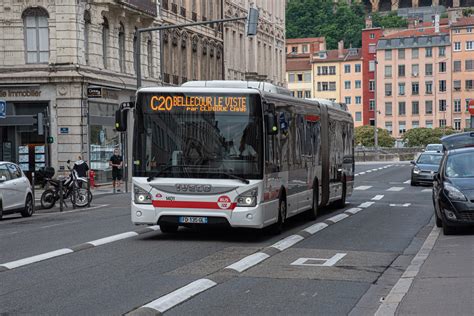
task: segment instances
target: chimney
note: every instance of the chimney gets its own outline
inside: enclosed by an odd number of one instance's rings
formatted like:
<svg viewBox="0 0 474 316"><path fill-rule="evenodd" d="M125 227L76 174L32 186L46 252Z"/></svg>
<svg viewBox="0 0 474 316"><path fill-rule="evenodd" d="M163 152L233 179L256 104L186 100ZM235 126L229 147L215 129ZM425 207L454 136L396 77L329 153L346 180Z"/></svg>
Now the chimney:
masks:
<svg viewBox="0 0 474 316"><path fill-rule="evenodd" d="M326 44L325 42L321 42L320 44L319 42L319 50L322 51L326 51Z"/></svg>
<svg viewBox="0 0 474 316"><path fill-rule="evenodd" d="M343 58L344 56L344 51L343 53L344 47L344 41L342 40L338 42L338 56L339 58Z"/></svg>
<svg viewBox="0 0 474 316"><path fill-rule="evenodd" d="M372 18L369 14L365 20L365 27L368 29L372 28L373 26Z"/></svg>
<svg viewBox="0 0 474 316"><path fill-rule="evenodd" d="M439 33L440 31L440 15L437 14L436 13L434 22L435 26L435 33Z"/></svg>

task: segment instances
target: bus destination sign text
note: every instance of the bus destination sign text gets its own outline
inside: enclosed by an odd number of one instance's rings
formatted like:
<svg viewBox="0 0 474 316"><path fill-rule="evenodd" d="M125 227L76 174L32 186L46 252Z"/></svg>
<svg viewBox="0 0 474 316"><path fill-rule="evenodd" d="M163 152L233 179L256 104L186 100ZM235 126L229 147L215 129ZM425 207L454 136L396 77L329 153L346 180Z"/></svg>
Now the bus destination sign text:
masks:
<svg viewBox="0 0 474 316"><path fill-rule="evenodd" d="M247 96L152 96L150 102L150 107L152 111L171 111L176 107L186 111L197 112L232 112L247 113Z"/></svg>

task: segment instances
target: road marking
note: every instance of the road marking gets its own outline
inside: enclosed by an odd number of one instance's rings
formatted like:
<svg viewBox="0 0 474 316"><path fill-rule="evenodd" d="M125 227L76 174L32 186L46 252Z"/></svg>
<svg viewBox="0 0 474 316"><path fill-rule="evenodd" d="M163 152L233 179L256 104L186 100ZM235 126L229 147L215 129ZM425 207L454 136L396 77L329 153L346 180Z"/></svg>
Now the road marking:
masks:
<svg viewBox="0 0 474 316"><path fill-rule="evenodd" d="M66 248L62 248L64 249L61 249L45 253L22 259L6 263L0 265L0 267L4 267L8 269L12 269L38 262L52 258L60 256L74 252L73 251L73 250Z"/></svg>
<svg viewBox="0 0 474 316"><path fill-rule="evenodd" d="M348 254L345 253L337 253L332 257L327 259L325 258L300 258L298 259L289 265L313 266L318 267L329 267L333 266L340 260ZM308 263L308 261L310 262L312 261L321 262L323 263Z"/></svg>
<svg viewBox="0 0 474 316"><path fill-rule="evenodd" d="M378 168L378 170L383 170L384 168L385 167L382 167Z"/></svg>
<svg viewBox="0 0 474 316"><path fill-rule="evenodd" d="M418 274L421 267L430 254L439 235L440 229L435 226L414 258L401 277L397 282L379 307L375 314L377 316L390 315L394 315L400 303L412 285L414 279Z"/></svg>
<svg viewBox="0 0 474 316"><path fill-rule="evenodd" d="M389 204L389 206L394 207L408 207L412 204L410 203L406 203L404 204Z"/></svg>
<svg viewBox="0 0 474 316"><path fill-rule="evenodd" d="M382 199L384 196L385 195L377 195L375 196L370 200L372 200L377 201Z"/></svg>
<svg viewBox="0 0 474 316"><path fill-rule="evenodd" d="M162 297L143 306L140 308L149 308L153 309L162 313L202 292L207 290L217 285L217 283L208 279L199 279ZM139 314L139 310L136 310L137 314Z"/></svg>
<svg viewBox="0 0 474 316"><path fill-rule="evenodd" d="M430 189L424 189L420 192L431 192L434 190Z"/></svg>
<svg viewBox="0 0 474 316"><path fill-rule="evenodd" d="M41 226L40 229L49 228L57 226L65 225L73 223L76 223L80 221L69 221L71 222L59 223L45 226Z"/></svg>
<svg viewBox="0 0 474 316"><path fill-rule="evenodd" d="M35 216L52 216L62 214L66 214L70 213L81 212L87 210L92 210L101 208L111 205L109 204L101 204L103 205L99 205L87 208L77 208L72 210L60 212L53 213L49 212L50 213L42 213L44 214L39 213L35 213Z"/></svg>
<svg viewBox="0 0 474 316"><path fill-rule="evenodd" d="M299 235L291 235L281 240L270 246L279 250L282 251L290 247L304 239L305 238Z"/></svg>
<svg viewBox="0 0 474 316"><path fill-rule="evenodd" d="M410 179L403 182L404 184L408 184L412 181Z"/></svg>
<svg viewBox="0 0 474 316"><path fill-rule="evenodd" d="M349 213L353 215L354 215L362 210L362 208L353 208L346 210L345 213Z"/></svg>
<svg viewBox="0 0 474 316"><path fill-rule="evenodd" d="M372 186L359 186L357 187L353 190L357 190L364 191L368 189L372 188Z"/></svg>
<svg viewBox="0 0 474 316"><path fill-rule="evenodd" d="M267 253L258 252L244 258L237 262L233 264L226 267L226 269L232 269L240 273L261 262L265 260L270 257Z"/></svg>
<svg viewBox="0 0 474 316"><path fill-rule="evenodd" d="M303 230L304 231L309 233L313 235L314 234L319 231L329 226L328 224L320 222L321 223L317 223Z"/></svg>
<svg viewBox="0 0 474 316"><path fill-rule="evenodd" d="M398 192L403 190L405 188L403 187L392 187L388 189L387 190L387 191Z"/></svg>
<svg viewBox="0 0 474 316"><path fill-rule="evenodd" d="M366 173L371 173L373 171L371 170L367 170Z"/></svg>
<svg viewBox="0 0 474 316"><path fill-rule="evenodd" d="M88 242L87 243L92 245L95 246L103 245L105 244L114 242L120 240L136 236L138 236L138 233L134 232L125 232L127 233L123 233L107 237Z"/></svg>
<svg viewBox="0 0 474 316"><path fill-rule="evenodd" d="M358 174L363 175L367 172L361 172Z"/></svg>
<svg viewBox="0 0 474 316"><path fill-rule="evenodd" d="M365 208L369 207L375 203L376 202L365 202L361 204L357 207L361 208Z"/></svg>
<svg viewBox="0 0 474 316"><path fill-rule="evenodd" d="M331 221L334 223L336 223L350 216L344 213L340 213L342 214L339 214L328 219L326 220Z"/></svg>

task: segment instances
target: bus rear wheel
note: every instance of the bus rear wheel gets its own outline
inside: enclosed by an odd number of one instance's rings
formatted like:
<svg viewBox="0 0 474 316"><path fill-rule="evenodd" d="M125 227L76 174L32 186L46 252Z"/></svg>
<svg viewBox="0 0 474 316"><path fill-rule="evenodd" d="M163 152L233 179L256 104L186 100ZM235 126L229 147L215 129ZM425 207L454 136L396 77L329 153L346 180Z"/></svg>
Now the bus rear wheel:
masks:
<svg viewBox="0 0 474 316"><path fill-rule="evenodd" d="M342 182L342 190L341 199L340 199L335 202L335 206L338 208L344 208L346 204L346 198L347 188L346 179L344 175Z"/></svg>

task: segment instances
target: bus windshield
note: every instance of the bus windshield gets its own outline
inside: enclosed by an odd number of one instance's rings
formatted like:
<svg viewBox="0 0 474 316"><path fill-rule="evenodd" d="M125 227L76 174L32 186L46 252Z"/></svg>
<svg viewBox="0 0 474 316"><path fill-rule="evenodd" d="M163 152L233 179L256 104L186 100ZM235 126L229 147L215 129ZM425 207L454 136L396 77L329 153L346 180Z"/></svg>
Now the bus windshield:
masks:
<svg viewBox="0 0 474 316"><path fill-rule="evenodd" d="M148 93L140 93L136 107L133 150L134 176L178 178L230 178L261 179L263 175L263 128L260 96L256 94L243 94L187 93Z"/></svg>

